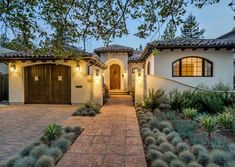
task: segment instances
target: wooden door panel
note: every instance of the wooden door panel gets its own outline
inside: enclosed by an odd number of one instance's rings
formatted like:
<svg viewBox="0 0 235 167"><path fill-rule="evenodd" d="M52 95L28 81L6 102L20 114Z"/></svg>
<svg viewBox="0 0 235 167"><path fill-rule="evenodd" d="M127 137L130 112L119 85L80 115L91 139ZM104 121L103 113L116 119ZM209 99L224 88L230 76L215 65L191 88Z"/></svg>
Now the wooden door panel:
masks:
<svg viewBox="0 0 235 167"><path fill-rule="evenodd" d="M120 66L116 64L114 64L110 66L110 89L120 89L120 83L121 79Z"/></svg>
<svg viewBox="0 0 235 167"><path fill-rule="evenodd" d="M51 88L52 92L51 93L51 100L50 98L51 103L58 104L62 104L60 103L67 104L71 103L71 80L70 67L61 65L56 65L58 66L52 66L51 73L51 83L52 87Z"/></svg>
<svg viewBox="0 0 235 167"><path fill-rule="evenodd" d="M38 65L34 66L30 66L25 68L25 82L26 86L25 90L26 98L26 103L49 103L48 99L49 93L49 85L50 85L49 81L49 77L48 73L50 72L50 68L49 66L41 65Z"/></svg>

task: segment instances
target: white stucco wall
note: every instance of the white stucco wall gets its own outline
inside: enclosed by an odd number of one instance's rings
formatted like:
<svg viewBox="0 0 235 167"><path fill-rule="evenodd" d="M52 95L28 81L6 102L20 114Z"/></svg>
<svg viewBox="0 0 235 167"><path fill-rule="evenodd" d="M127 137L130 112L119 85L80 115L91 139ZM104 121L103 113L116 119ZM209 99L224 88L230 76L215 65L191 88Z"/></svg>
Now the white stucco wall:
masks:
<svg viewBox="0 0 235 167"><path fill-rule="evenodd" d="M7 74L8 70L8 66L6 64L2 63L0 63L0 73L5 74Z"/></svg>
<svg viewBox="0 0 235 167"><path fill-rule="evenodd" d="M150 63L150 75L154 75L156 70L155 63L154 58L155 60L155 57L151 55L152 56L149 56L146 60L145 67L144 65L145 71L145 75L147 75L147 70L148 72L147 67L148 69L148 63Z"/></svg>
<svg viewBox="0 0 235 167"><path fill-rule="evenodd" d="M74 61L69 61L67 62L61 61L57 63L59 64L66 65L71 67L71 102L72 104L83 103L89 100L92 100L92 92L93 87L92 82L92 75L87 75L87 64L84 60L79 62L80 66L80 72L76 72L76 67L77 63ZM33 63L29 61L25 62L18 61L14 64L16 65L16 70L12 72L8 68L9 76L9 102L12 103L24 103L24 67L38 64L42 64L42 62L39 62ZM53 62L47 61L49 62L43 62L43 64L54 64L54 62ZM76 86L82 86L82 88L76 88Z"/></svg>
<svg viewBox="0 0 235 167"><path fill-rule="evenodd" d="M217 51L214 49L210 49L206 51L203 50L203 49L199 49L194 51L190 50L183 50L185 51L178 50L174 50L172 51L168 50L164 50L159 53L159 55L155 56L151 55L146 61L146 65L145 68L147 68L147 62L150 61L151 63L151 75L155 75L160 77L164 77L168 79L173 80L195 87L202 84L209 87L213 86L218 83L221 82L230 86L231 87L233 87L233 54L231 50L221 49ZM213 77L172 77L172 64L174 61L184 57L188 57L189 56L195 56L205 58L209 60L213 63ZM154 69L154 73L152 73L153 67ZM148 85L148 80L147 83Z"/></svg>
<svg viewBox="0 0 235 167"><path fill-rule="evenodd" d="M120 67L121 71L120 75L121 81L120 86L121 84L121 90L125 91L128 90L128 77L127 73L128 69L128 54L124 52L121 52L117 53L104 53L100 54L100 61L107 65L107 69L104 72L104 84L108 86L109 90L110 88L110 66L114 64L118 64Z"/></svg>
<svg viewBox="0 0 235 167"><path fill-rule="evenodd" d="M130 91L134 91L135 89L135 72L132 73L132 71L135 71L132 69L143 69L144 65L143 63L129 63L128 70L128 90Z"/></svg>

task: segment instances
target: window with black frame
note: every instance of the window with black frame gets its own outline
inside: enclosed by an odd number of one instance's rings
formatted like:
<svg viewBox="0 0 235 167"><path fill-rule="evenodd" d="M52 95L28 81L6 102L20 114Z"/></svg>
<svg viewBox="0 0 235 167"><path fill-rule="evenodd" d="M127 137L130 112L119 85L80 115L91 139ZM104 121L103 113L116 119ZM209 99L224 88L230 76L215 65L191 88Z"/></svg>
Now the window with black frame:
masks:
<svg viewBox="0 0 235 167"><path fill-rule="evenodd" d="M175 61L172 65L172 76L175 77L212 77L213 75L213 63L206 59L198 57L186 57Z"/></svg>

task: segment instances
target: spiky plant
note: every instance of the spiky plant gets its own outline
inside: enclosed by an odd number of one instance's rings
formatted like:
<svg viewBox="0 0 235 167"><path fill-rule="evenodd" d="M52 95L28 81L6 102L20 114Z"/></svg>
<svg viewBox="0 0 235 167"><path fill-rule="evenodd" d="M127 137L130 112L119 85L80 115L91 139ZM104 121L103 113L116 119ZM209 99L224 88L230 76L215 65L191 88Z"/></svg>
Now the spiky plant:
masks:
<svg viewBox="0 0 235 167"><path fill-rule="evenodd" d="M62 133L62 127L61 125L53 124L49 124L43 131L43 135L45 139L49 142L52 142L50 141L54 140L59 137Z"/></svg>
<svg viewBox="0 0 235 167"><path fill-rule="evenodd" d="M234 119L234 114L233 114L230 112L224 112L219 114L218 115L218 120L221 125L228 129L230 129L232 126Z"/></svg>
<svg viewBox="0 0 235 167"><path fill-rule="evenodd" d="M215 129L217 122L217 118L215 116L203 115L205 116L201 116L200 119L200 124L204 130L208 133L208 138L211 139L211 134Z"/></svg>
<svg viewBox="0 0 235 167"><path fill-rule="evenodd" d="M197 109L193 108L187 108L183 109L184 116L185 115L192 120L197 114Z"/></svg>

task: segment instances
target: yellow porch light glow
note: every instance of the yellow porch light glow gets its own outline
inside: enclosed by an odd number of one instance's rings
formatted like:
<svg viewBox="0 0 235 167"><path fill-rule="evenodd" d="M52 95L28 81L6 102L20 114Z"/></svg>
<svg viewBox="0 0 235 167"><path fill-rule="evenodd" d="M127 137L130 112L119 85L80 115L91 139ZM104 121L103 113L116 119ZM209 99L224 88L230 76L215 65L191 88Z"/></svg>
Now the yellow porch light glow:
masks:
<svg viewBox="0 0 235 167"><path fill-rule="evenodd" d="M14 72L15 70L16 72L16 65L15 64L11 64L10 67L10 71Z"/></svg>
<svg viewBox="0 0 235 167"><path fill-rule="evenodd" d="M76 69L77 70L75 71L80 72L80 66L77 62Z"/></svg>

